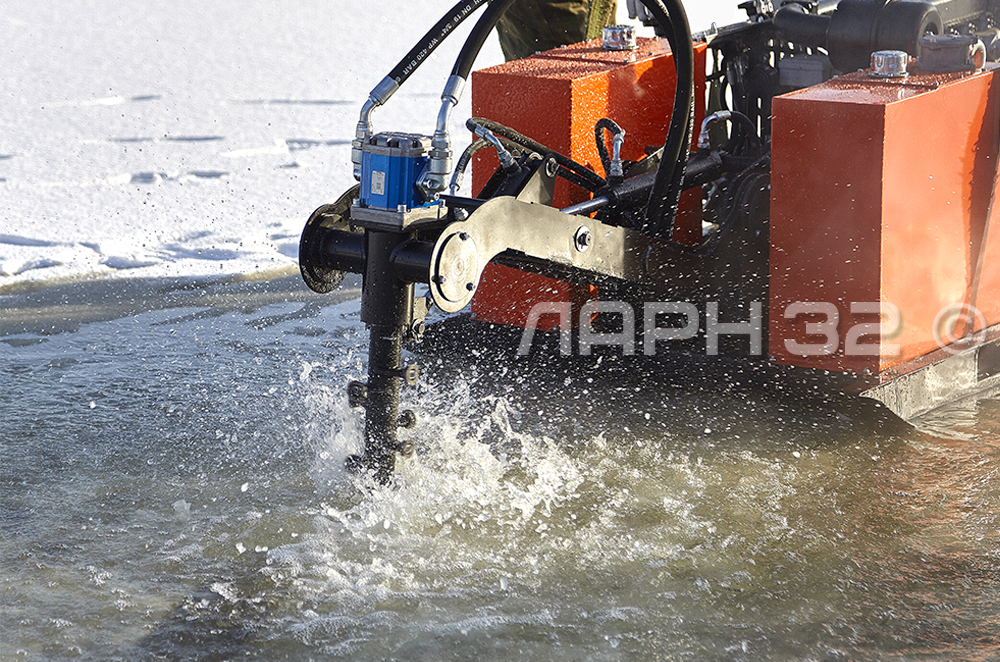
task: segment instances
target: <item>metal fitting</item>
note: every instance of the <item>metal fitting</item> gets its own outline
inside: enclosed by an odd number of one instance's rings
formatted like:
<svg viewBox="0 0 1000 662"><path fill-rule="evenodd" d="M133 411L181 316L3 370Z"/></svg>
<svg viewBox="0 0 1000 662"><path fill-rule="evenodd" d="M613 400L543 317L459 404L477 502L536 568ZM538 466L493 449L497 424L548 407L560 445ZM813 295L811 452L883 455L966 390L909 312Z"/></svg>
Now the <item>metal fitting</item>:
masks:
<svg viewBox="0 0 1000 662"><path fill-rule="evenodd" d="M698 149L708 149L710 146L710 142L708 128L712 123L722 121L729 121L732 117L731 111L723 110L714 113L703 120L698 141Z"/></svg>
<svg viewBox="0 0 1000 662"><path fill-rule="evenodd" d="M612 158L609 176L612 178L621 178L624 176L623 169L623 165L621 157L621 149L623 145L625 137L625 130L614 133L612 140Z"/></svg>
<svg viewBox="0 0 1000 662"><path fill-rule="evenodd" d="M393 79L387 76L381 80L371 92L361 111L359 120L356 129L356 134L352 144L352 153L353 173L356 180L361 181L362 165L362 147L373 134L370 118L372 111L377 107L384 104L395 92L399 88L399 84Z"/></svg>
<svg viewBox="0 0 1000 662"><path fill-rule="evenodd" d="M905 51L893 50L883 50L872 52L870 62L870 76L877 78L891 79L896 78L906 78L908 75L907 67L909 62L909 56Z"/></svg>
<svg viewBox="0 0 1000 662"><path fill-rule="evenodd" d="M514 158L492 131L480 125L476 125L474 132L476 136L482 138L490 143L496 151L499 159L500 165L505 171L509 171L518 167Z"/></svg>
<svg viewBox="0 0 1000 662"><path fill-rule="evenodd" d="M418 185L426 200L433 201L446 189L448 177L452 168L452 154L450 138L448 127L452 108L458 104L466 83L465 79L459 76L451 75L447 82L441 96L442 104L439 112L435 131L432 138L428 165L418 181Z"/></svg>
<svg viewBox="0 0 1000 662"><path fill-rule="evenodd" d="M958 35L952 34L938 35L925 35L919 42L920 51L919 64L921 71L939 73L966 71L979 72L987 62L987 49L977 35Z"/></svg>
<svg viewBox="0 0 1000 662"><path fill-rule="evenodd" d="M637 47L634 27L630 25L613 25L604 27L602 33L602 49L609 51L626 51L635 50Z"/></svg>

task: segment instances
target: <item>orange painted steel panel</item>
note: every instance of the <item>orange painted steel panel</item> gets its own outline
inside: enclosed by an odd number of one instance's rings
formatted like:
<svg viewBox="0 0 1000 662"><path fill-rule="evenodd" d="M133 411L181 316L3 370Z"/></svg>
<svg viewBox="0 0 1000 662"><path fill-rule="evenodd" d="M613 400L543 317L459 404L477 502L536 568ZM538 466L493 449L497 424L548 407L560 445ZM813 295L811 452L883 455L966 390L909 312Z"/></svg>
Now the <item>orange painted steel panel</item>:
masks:
<svg viewBox="0 0 1000 662"><path fill-rule="evenodd" d="M938 312L950 305L969 302L996 173L1000 117L1000 91L994 70L975 75L916 75L903 82L874 81L859 73L774 99L772 129L772 182L769 329L769 353L780 363L865 374L875 373L938 348L933 329ZM805 333L806 323L822 324L828 318L821 312L786 319L787 306L796 302L833 303L840 319L833 338L839 343L835 351L807 356L786 341L811 345L813 350L831 337L819 325L812 336ZM886 338L856 325L878 323L877 313L852 311L852 306L868 302L890 304L899 311L898 330ZM988 323L997 322L996 289L989 294ZM997 278L1000 261L994 259L982 282ZM853 348L849 339L861 339Z"/></svg>
<svg viewBox="0 0 1000 662"><path fill-rule="evenodd" d="M498 121L603 174L594 139L594 126L603 116L615 120L627 133L622 158L636 161L645 155L647 146L661 147L665 139L676 82L672 56L663 40L639 38L637 52L601 51L599 39L541 53L532 57L477 71L472 76L472 114ZM581 303L594 296L590 286L570 284L491 263L486 269L471 308L478 319L522 327L533 304L540 302L569 300ZM688 191L681 203L687 213L679 216L674 239L696 244L701 238L700 195ZM696 91L696 128L704 115L705 43L695 44ZM484 148L473 162L473 189L479 191L497 166L495 153ZM589 193L561 179L557 180L553 205L560 208L589 198Z"/></svg>

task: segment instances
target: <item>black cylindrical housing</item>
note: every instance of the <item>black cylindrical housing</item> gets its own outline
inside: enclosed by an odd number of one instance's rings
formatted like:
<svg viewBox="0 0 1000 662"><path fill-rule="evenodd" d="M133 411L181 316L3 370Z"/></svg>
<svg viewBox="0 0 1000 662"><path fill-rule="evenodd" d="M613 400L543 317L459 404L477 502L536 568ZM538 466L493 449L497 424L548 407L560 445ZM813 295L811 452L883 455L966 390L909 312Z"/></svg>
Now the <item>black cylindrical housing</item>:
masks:
<svg viewBox="0 0 1000 662"><path fill-rule="evenodd" d="M926 33L942 33L943 25L939 12L933 3L910 0L897 0L891 3L884 0L841 0L835 12L831 15L826 44L833 67L842 72L848 72L869 66L871 53L880 50L901 50L917 56L917 41Z"/></svg>
<svg viewBox="0 0 1000 662"><path fill-rule="evenodd" d="M342 282L345 272L362 273L365 265L365 248L363 234L347 231L348 225L343 215L349 203L349 198L344 197L335 205L325 205L316 210L307 222L300 239L299 250L299 262L301 275L309 288L320 293L328 293L334 289Z"/></svg>
<svg viewBox="0 0 1000 662"><path fill-rule="evenodd" d="M361 305L361 321L370 327L402 328L412 319L413 294L413 282L406 283L398 277L393 265L391 257L395 249L410 237L404 233L368 230L365 234L367 259L364 271L363 293Z"/></svg>

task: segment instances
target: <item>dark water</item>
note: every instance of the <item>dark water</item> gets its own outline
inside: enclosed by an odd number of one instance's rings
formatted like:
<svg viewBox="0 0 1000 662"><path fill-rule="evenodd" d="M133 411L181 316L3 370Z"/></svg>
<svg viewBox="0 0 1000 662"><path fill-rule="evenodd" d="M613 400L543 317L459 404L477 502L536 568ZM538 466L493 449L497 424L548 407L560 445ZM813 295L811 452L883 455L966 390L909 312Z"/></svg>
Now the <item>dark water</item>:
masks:
<svg viewBox="0 0 1000 662"><path fill-rule="evenodd" d="M968 401L920 420L918 430L875 435L841 416L751 393L702 392L571 375L486 377L472 363L457 374L424 357L426 381L406 397L421 414L414 456L402 462L397 486L379 489L355 483L340 467L360 441L359 413L347 407L344 384L363 375L366 347L355 301L325 306L309 301L218 306L193 298L176 308L5 335L0 347L0 660L460 659L649 660L987 660L1000 658L1000 483L997 479L1000 402L987 397Z"/></svg>

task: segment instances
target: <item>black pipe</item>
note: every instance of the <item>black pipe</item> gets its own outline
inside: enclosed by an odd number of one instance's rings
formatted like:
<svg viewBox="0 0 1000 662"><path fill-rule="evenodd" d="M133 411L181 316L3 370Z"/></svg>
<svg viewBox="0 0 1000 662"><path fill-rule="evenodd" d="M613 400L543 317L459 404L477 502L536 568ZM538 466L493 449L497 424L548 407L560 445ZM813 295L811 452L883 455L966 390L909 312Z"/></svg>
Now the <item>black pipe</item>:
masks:
<svg viewBox="0 0 1000 662"><path fill-rule="evenodd" d="M811 47L825 47L827 40L827 33L830 23L830 16L813 14L801 4L791 3L781 7L774 15L773 24L783 40L800 46Z"/></svg>
<svg viewBox="0 0 1000 662"><path fill-rule="evenodd" d="M628 209L637 209L647 201L655 181L656 171L651 171L628 179L617 185L607 187L591 200L575 204L559 210L567 214L586 215L609 206ZM718 178L727 172L741 170L755 162L755 160L739 157L732 157L715 152L693 156L689 161L684 178L684 189L702 185Z"/></svg>
<svg viewBox="0 0 1000 662"><path fill-rule="evenodd" d="M488 0L461 0L430 29L424 36L390 72L387 76L400 85L425 61L453 30Z"/></svg>
<svg viewBox="0 0 1000 662"><path fill-rule="evenodd" d="M390 260L397 277L403 282L412 283L425 283L429 282L429 276L434 243L414 240L411 239L400 244L395 248L390 256Z"/></svg>
<svg viewBox="0 0 1000 662"><path fill-rule="evenodd" d="M361 311L361 320L370 330L365 427L365 446L362 456L349 459L349 466L362 468L371 472L376 481L382 484L389 483L395 467L395 454L399 446L397 432L399 413L399 397L402 384L401 349L404 329L412 318L414 285L398 279L392 264L392 255L398 247L409 240L407 233L370 230L365 232L367 261L365 267Z"/></svg>
<svg viewBox="0 0 1000 662"><path fill-rule="evenodd" d="M365 266L365 239L363 234L329 228L324 230L319 240L319 247L312 257L321 267L352 273L363 273Z"/></svg>
<svg viewBox="0 0 1000 662"><path fill-rule="evenodd" d="M371 472L377 483L386 484L391 480L395 466L395 455L398 445L397 431L399 415L399 403L402 379L397 373L401 372L402 342L402 330L395 327L371 326L369 336L369 365L365 425L365 448L361 458L353 459L352 464Z"/></svg>
<svg viewBox="0 0 1000 662"><path fill-rule="evenodd" d="M667 37L671 46L676 74L676 88L668 132L664 145L662 157L648 202L642 230L647 233L670 239L682 189L685 170L691 142L691 124L693 117L694 62L693 47L688 20L680 0L641 0L665 30L668 25L671 29Z"/></svg>
<svg viewBox="0 0 1000 662"><path fill-rule="evenodd" d="M467 80L474 62L486 40L495 27L499 20L514 0L494 0L483 15L477 22L462 48L452 70L451 74Z"/></svg>

